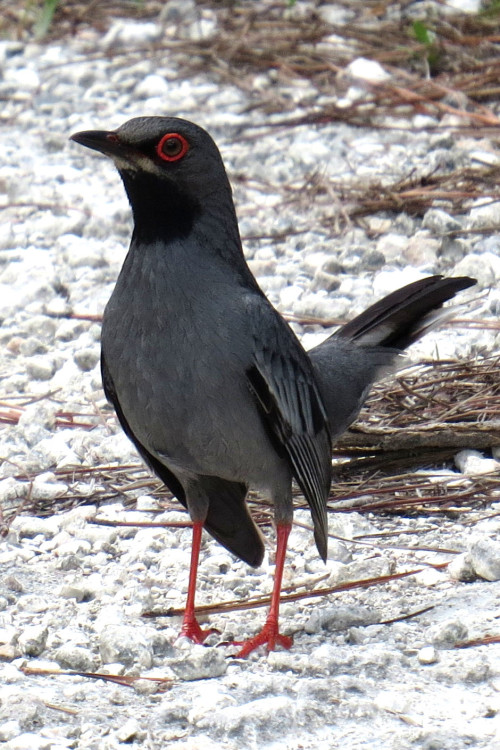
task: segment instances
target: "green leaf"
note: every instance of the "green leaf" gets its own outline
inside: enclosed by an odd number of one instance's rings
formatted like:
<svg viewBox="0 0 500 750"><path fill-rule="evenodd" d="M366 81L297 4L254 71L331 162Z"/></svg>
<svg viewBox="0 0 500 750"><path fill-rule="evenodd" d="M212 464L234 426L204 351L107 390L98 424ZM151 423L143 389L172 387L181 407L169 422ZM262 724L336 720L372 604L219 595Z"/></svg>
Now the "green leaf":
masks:
<svg viewBox="0 0 500 750"><path fill-rule="evenodd" d="M34 27L34 34L37 39L40 39L44 37L49 29L58 4L60 0L45 0L39 17Z"/></svg>
<svg viewBox="0 0 500 750"><path fill-rule="evenodd" d="M433 41L432 37L424 23L417 20L412 23L413 32L418 42L427 45L431 45Z"/></svg>

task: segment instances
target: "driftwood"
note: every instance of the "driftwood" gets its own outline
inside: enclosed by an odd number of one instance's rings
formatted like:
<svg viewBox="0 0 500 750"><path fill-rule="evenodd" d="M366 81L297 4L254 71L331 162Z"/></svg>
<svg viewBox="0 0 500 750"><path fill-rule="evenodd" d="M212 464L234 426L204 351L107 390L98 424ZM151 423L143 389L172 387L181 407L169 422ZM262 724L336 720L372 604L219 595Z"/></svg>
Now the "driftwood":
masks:
<svg viewBox="0 0 500 750"><path fill-rule="evenodd" d="M500 445L500 355L493 355L471 361L458 362L450 361L424 362L407 368L394 377L375 386L355 425L341 437L336 446L337 453L359 456L361 450L370 453L385 451L427 452L433 448L458 450L465 448L487 450Z"/></svg>
<svg viewBox="0 0 500 750"><path fill-rule="evenodd" d="M337 444L336 451L344 454L343 447L349 450L350 456L353 448L382 451L414 451L423 449L427 451L431 448L450 448L457 450L464 448L473 448L479 450L487 450L493 447L500 446L500 419L485 423L456 423L452 425L448 423L438 423L422 425L417 428L393 428L382 426L361 425L345 433Z"/></svg>

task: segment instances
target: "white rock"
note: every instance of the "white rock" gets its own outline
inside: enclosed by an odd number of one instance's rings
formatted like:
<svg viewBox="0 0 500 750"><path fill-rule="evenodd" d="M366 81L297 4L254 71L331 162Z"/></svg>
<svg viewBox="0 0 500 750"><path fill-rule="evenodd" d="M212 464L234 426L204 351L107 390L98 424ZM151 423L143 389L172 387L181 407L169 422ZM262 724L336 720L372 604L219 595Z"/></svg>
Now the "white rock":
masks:
<svg viewBox="0 0 500 750"><path fill-rule="evenodd" d="M19 670L15 664L4 664L1 668L0 672L1 682L2 685L10 685L22 682L26 679L24 674Z"/></svg>
<svg viewBox="0 0 500 750"><path fill-rule="evenodd" d="M32 92L40 86L40 78L36 70L29 68L8 68L5 72L5 80L10 83L14 83L17 90L22 91Z"/></svg>
<svg viewBox="0 0 500 750"><path fill-rule="evenodd" d="M149 511L158 511L161 507L158 499L148 495L142 495L137 498L136 503L136 507L138 511L146 512Z"/></svg>
<svg viewBox="0 0 500 750"><path fill-rule="evenodd" d="M475 15L479 13L482 9L482 0L447 0L447 6L456 10L463 13L471 14Z"/></svg>
<svg viewBox="0 0 500 750"><path fill-rule="evenodd" d="M102 40L101 44L106 49L116 46L127 48L148 44L155 41L160 37L162 30L160 26L154 23L147 23L121 20L114 22Z"/></svg>
<svg viewBox="0 0 500 750"><path fill-rule="evenodd" d="M24 429L28 425L36 423L49 430L54 429L56 421L56 414L59 408L55 405L47 402L39 402L37 403L26 406L20 417L18 424L20 428Z"/></svg>
<svg viewBox="0 0 500 750"><path fill-rule="evenodd" d="M379 272L374 279L373 288L374 294L376 298L380 298L388 294L405 285L423 278L429 274L422 273L412 267L408 267L404 269L392 269ZM407 239L405 239L405 244L407 243Z"/></svg>
<svg viewBox="0 0 500 750"><path fill-rule="evenodd" d="M7 742L17 736L21 734L21 728L19 723L16 719L12 719L7 721L0 724L0 742Z"/></svg>
<svg viewBox="0 0 500 750"><path fill-rule="evenodd" d="M151 668L153 659L152 645L148 643L144 637L144 631L136 627L121 625L108 625L100 632L99 649L103 663L118 662L128 667L136 665L142 668Z"/></svg>
<svg viewBox="0 0 500 750"><path fill-rule="evenodd" d="M326 5L321 5L315 9L320 18L327 23L335 26L347 23L353 17L353 12L343 7L331 4Z"/></svg>
<svg viewBox="0 0 500 750"><path fill-rule="evenodd" d="M57 545L57 553L59 557L70 556L81 556L89 554L92 550L92 546L90 542L84 539L79 539L75 538ZM85 597L91 598L93 594L93 590L89 589L85 584Z"/></svg>
<svg viewBox="0 0 500 750"><path fill-rule="evenodd" d="M32 495L33 499L42 500L52 500L62 496L67 493L68 489L67 485L61 482L51 481L56 479L52 473L45 473L35 477L32 484Z"/></svg>
<svg viewBox="0 0 500 750"><path fill-rule="evenodd" d="M283 310L291 310L295 303L300 299L303 294L303 288L299 286L294 284L294 285L287 286L281 289L279 297L280 297L280 303Z"/></svg>
<svg viewBox="0 0 500 750"><path fill-rule="evenodd" d="M359 606L336 606L322 609L320 613L320 625L322 629L330 631L344 631L349 628L359 626L364 626L372 624L381 619L381 615L378 611ZM314 632L317 624L314 614L311 620L307 622L305 628L306 632Z"/></svg>
<svg viewBox="0 0 500 750"><path fill-rule="evenodd" d="M291 698L283 696L273 696L250 701L240 706L229 706L218 711L214 711L197 722L197 726L203 729L215 725L224 731L225 735L245 735L251 728L266 727L270 736L275 736L293 723L296 710L296 702Z"/></svg>
<svg viewBox="0 0 500 750"><path fill-rule="evenodd" d="M140 726L136 719L130 718L118 729L116 731L116 736L120 743L131 743L140 731Z"/></svg>
<svg viewBox="0 0 500 750"><path fill-rule="evenodd" d="M18 481L12 477L8 477L0 481L0 506L7 507L7 503L20 498L26 497L29 487L29 483Z"/></svg>
<svg viewBox="0 0 500 750"><path fill-rule="evenodd" d="M30 378L43 381L50 380L56 371L56 361L51 357L40 355L39 355L28 358L26 365L26 370Z"/></svg>
<svg viewBox="0 0 500 750"><path fill-rule="evenodd" d="M29 656L39 656L44 651L48 635L48 631L46 627L41 625L33 625L24 630L19 637L18 641L18 645L22 653Z"/></svg>
<svg viewBox="0 0 500 750"><path fill-rule="evenodd" d="M97 659L91 650L71 643L67 643L58 648L54 653L54 658L62 668L89 672L94 671L97 665Z"/></svg>
<svg viewBox="0 0 500 750"><path fill-rule="evenodd" d="M431 587L443 583L447 577L445 573L432 567L427 567L420 572L415 575L415 579L418 583L427 587Z"/></svg>
<svg viewBox="0 0 500 750"><path fill-rule="evenodd" d="M168 663L170 667L177 677L182 680L189 681L218 677L224 674L227 670L228 662L221 650L195 645L190 643L186 652L179 660Z"/></svg>
<svg viewBox="0 0 500 750"><path fill-rule="evenodd" d="M491 581L496 581L500 580L500 541L484 537L473 541L469 550L471 565L477 575L486 580Z"/></svg>
<svg viewBox="0 0 500 750"><path fill-rule="evenodd" d="M90 599L90 593L87 589L84 583L74 582L76 583L67 584L63 585L59 593L60 597L68 599L74 599L78 602L81 602Z"/></svg>
<svg viewBox="0 0 500 750"><path fill-rule="evenodd" d="M136 87L134 93L138 99L146 99L156 97L162 97L168 95L168 85L164 77L157 74L150 74L140 81Z"/></svg>
<svg viewBox="0 0 500 750"><path fill-rule="evenodd" d="M468 631L466 626L462 621L450 619L436 624L430 628L427 634L429 639L435 647L447 649L452 648L458 643L467 639L468 635Z"/></svg>
<svg viewBox="0 0 500 750"><path fill-rule="evenodd" d="M50 603L46 596L42 596L35 594L31 595L26 593L22 598L19 599L18 604L19 609L25 612L36 613L36 614L45 612L49 609Z"/></svg>
<svg viewBox="0 0 500 750"><path fill-rule="evenodd" d="M97 240L90 238L82 237L72 234L64 234L57 239L57 247L69 265L74 268L84 267L99 268L106 264L103 257L103 252L102 243Z"/></svg>
<svg viewBox="0 0 500 750"><path fill-rule="evenodd" d="M11 529L17 531L20 538L27 537L32 538L38 535L42 535L48 539L52 539L59 530L58 516L52 516L48 518L43 518L35 516L17 516L11 524Z"/></svg>
<svg viewBox="0 0 500 750"><path fill-rule="evenodd" d="M25 732L12 739L5 744L5 750L50 750L54 748L53 739L45 737L32 733Z"/></svg>
<svg viewBox="0 0 500 750"><path fill-rule="evenodd" d="M498 201L492 201L489 199L480 199L474 207L470 211L468 224L469 228L486 228L492 226L497 226L500 222L500 206Z"/></svg>
<svg viewBox="0 0 500 750"><path fill-rule="evenodd" d="M468 449L464 449L455 455L454 461L458 469L464 474L471 476L494 473L500 472L500 462L490 458L486 458L478 451Z"/></svg>
<svg viewBox="0 0 500 750"><path fill-rule="evenodd" d="M453 558L447 567L447 571L450 577L455 580L465 582L471 582L476 580L477 576L472 564L470 553L462 553L464 554L457 555Z"/></svg>
<svg viewBox="0 0 500 750"><path fill-rule="evenodd" d="M432 237L429 231L418 231L410 238L402 254L405 260L410 264L419 267L424 266L433 269L436 263L439 250L442 242Z"/></svg>
<svg viewBox="0 0 500 750"><path fill-rule="evenodd" d="M92 370L99 362L100 358L100 348L96 346L91 348L90 347L76 351L74 355L74 359L80 369L85 372Z"/></svg>
<svg viewBox="0 0 500 750"><path fill-rule="evenodd" d="M353 77L374 83L381 82L391 79L391 76L378 62L361 57L355 59L345 67L345 72Z"/></svg>
<svg viewBox="0 0 500 750"><path fill-rule="evenodd" d="M421 648L418 653L418 660L420 664L428 665L436 663L438 660L438 653L434 646L429 645Z"/></svg>
<svg viewBox="0 0 500 750"><path fill-rule="evenodd" d="M443 234L450 231L461 228L461 224L457 219L441 209L432 208L427 211L424 216L422 222L422 229L428 229L439 234Z"/></svg>
<svg viewBox="0 0 500 750"><path fill-rule="evenodd" d="M471 253L467 255L455 265L454 274L459 275L468 275L477 279L479 287L486 288L494 286L500 278L500 258L489 252L484 253Z"/></svg>

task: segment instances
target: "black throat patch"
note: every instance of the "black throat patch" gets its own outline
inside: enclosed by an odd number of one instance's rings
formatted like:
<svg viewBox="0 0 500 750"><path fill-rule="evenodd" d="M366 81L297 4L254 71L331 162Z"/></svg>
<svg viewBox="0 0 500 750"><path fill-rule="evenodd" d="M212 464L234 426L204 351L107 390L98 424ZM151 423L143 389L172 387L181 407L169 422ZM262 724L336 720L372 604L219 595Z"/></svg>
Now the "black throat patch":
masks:
<svg viewBox="0 0 500 750"><path fill-rule="evenodd" d="M134 238L140 242L151 243L159 240L166 242L187 237L191 231L195 220L200 212L200 207L198 202L181 189L174 182L143 171L127 170L119 170L132 208L135 226L134 233Z"/></svg>

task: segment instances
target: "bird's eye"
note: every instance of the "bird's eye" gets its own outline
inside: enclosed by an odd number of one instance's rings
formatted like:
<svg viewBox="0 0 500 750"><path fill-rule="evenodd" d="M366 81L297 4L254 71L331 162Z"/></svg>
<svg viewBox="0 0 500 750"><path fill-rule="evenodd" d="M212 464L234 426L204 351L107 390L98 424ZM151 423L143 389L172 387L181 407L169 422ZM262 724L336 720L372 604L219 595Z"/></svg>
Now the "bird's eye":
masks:
<svg viewBox="0 0 500 750"><path fill-rule="evenodd" d="M158 156L162 159L170 162L177 161L183 157L189 149L189 145L186 139L181 135L177 133L166 133L158 143L156 149Z"/></svg>

